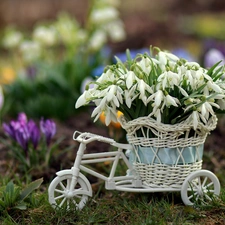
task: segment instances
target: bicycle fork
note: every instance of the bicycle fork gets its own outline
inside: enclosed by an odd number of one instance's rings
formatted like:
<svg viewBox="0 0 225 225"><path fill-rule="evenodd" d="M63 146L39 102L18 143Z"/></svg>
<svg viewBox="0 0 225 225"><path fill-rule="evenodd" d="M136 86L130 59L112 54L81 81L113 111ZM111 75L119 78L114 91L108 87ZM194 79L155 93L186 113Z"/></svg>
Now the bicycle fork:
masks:
<svg viewBox="0 0 225 225"><path fill-rule="evenodd" d="M73 191L75 186L76 186L80 171L80 166L81 162L84 152L84 151L86 148L86 144L81 142L78 149L76 156L76 159L75 159L73 167L71 168L72 176L71 183L69 189L68 197L73 197Z"/></svg>

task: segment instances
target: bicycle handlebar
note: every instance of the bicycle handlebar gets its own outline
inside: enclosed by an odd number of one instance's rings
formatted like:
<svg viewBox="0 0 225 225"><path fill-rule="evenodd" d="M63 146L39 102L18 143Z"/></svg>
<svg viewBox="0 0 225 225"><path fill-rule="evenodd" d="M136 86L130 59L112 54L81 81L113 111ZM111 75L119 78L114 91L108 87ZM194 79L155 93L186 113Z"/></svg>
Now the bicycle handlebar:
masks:
<svg viewBox="0 0 225 225"><path fill-rule="evenodd" d="M75 140L79 142L87 144L93 141L99 141L107 143L112 145L113 144L115 143L115 140L98 135L91 133L86 132L82 133L78 131L75 131L73 135L73 140Z"/></svg>
<svg viewBox="0 0 225 225"><path fill-rule="evenodd" d="M107 138L102 136L87 132L81 133L83 132L75 131L73 135L73 140L77 141L81 143L87 144L93 141L98 141L107 143L118 148L127 149L133 149L133 146L129 144L117 143L114 139L110 138Z"/></svg>

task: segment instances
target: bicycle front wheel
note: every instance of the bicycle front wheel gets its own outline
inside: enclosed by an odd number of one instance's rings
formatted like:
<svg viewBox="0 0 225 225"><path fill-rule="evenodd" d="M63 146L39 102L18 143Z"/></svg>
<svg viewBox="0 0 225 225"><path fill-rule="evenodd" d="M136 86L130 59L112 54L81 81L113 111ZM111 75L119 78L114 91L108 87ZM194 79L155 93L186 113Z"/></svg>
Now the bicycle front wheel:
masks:
<svg viewBox="0 0 225 225"><path fill-rule="evenodd" d="M72 194L68 194L72 192L70 192L70 187L72 179L72 174L66 174L61 176L57 176L51 183L48 190L49 194L49 203L55 208L59 207L60 208L66 207L68 209L73 206L74 206L78 209L82 209L85 205L87 201L90 194L89 186L88 181L84 179L80 174L78 178L77 182L74 188L73 189Z"/></svg>

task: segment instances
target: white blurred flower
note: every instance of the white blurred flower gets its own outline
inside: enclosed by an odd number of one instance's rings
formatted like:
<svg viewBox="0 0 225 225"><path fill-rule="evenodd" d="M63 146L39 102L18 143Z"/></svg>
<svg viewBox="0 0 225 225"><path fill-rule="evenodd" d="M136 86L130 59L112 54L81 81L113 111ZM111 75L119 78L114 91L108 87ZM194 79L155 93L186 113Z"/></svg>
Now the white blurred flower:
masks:
<svg viewBox="0 0 225 225"><path fill-rule="evenodd" d="M72 44L76 43L77 39L76 40L77 33L79 29L79 26L76 20L68 15L69 14L61 13L58 17L58 19L54 25L55 28L57 32L58 37L63 44L68 45L72 45Z"/></svg>
<svg viewBox="0 0 225 225"><path fill-rule="evenodd" d="M52 26L48 27L40 26L36 28L33 33L33 38L42 45L47 46L52 46L56 44L57 42L57 34L56 29Z"/></svg>
<svg viewBox="0 0 225 225"><path fill-rule="evenodd" d="M83 43L87 40L87 31L83 29L80 29L77 31L76 38L78 42Z"/></svg>
<svg viewBox="0 0 225 225"><path fill-rule="evenodd" d="M27 62L31 62L38 59L41 55L42 50L40 44L38 42L32 41L26 41L22 42L20 46L20 50L22 54L23 59Z"/></svg>
<svg viewBox="0 0 225 225"><path fill-rule="evenodd" d="M99 5L104 6L109 6L109 5L114 7L118 7L121 3L121 1L119 0L99 0L97 1Z"/></svg>
<svg viewBox="0 0 225 225"><path fill-rule="evenodd" d="M13 49L14 48L18 47L22 41L23 40L23 36L21 32L17 31L9 31L4 38L2 43L4 47Z"/></svg>
<svg viewBox="0 0 225 225"><path fill-rule="evenodd" d="M96 30L92 36L91 37L89 41L89 48L92 50L98 50L105 44L107 40L107 36L104 30Z"/></svg>
<svg viewBox="0 0 225 225"><path fill-rule="evenodd" d="M116 19L119 17L119 13L117 9L113 7L108 6L110 7L105 7L97 9L95 9L91 12L90 19L92 23L100 25L99 24L105 23Z"/></svg>
<svg viewBox="0 0 225 225"><path fill-rule="evenodd" d="M111 40L115 42L117 42L125 40L126 36L126 34L123 23L119 20L106 24L108 25L105 27L108 33Z"/></svg>

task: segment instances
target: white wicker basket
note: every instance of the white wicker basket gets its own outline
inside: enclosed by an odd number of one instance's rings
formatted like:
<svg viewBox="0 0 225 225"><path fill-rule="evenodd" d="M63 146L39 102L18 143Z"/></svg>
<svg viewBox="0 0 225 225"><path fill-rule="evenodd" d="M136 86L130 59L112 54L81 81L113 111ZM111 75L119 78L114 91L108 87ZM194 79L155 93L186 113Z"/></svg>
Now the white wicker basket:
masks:
<svg viewBox="0 0 225 225"><path fill-rule="evenodd" d="M217 116L212 116L207 124L199 123L196 130L193 129L193 124L189 123L186 121L174 125L158 123L150 117L143 117L130 121L126 121L124 117L120 117L120 122L123 128L126 130L128 142L134 146L134 153L136 156L133 165L139 174L144 184L154 188L158 187L167 188L169 187L180 188L184 180L190 173L202 169L202 154L200 151L204 144L206 138L209 133L216 128L217 120ZM159 153L161 150L165 151L169 151L168 149L176 150L177 160L170 164L166 163L159 157ZM145 148L148 147L153 155L153 159L147 163L140 159L140 155L138 154L141 148ZM194 146L194 155L195 153L194 161L187 163L183 156L184 152Z"/></svg>

